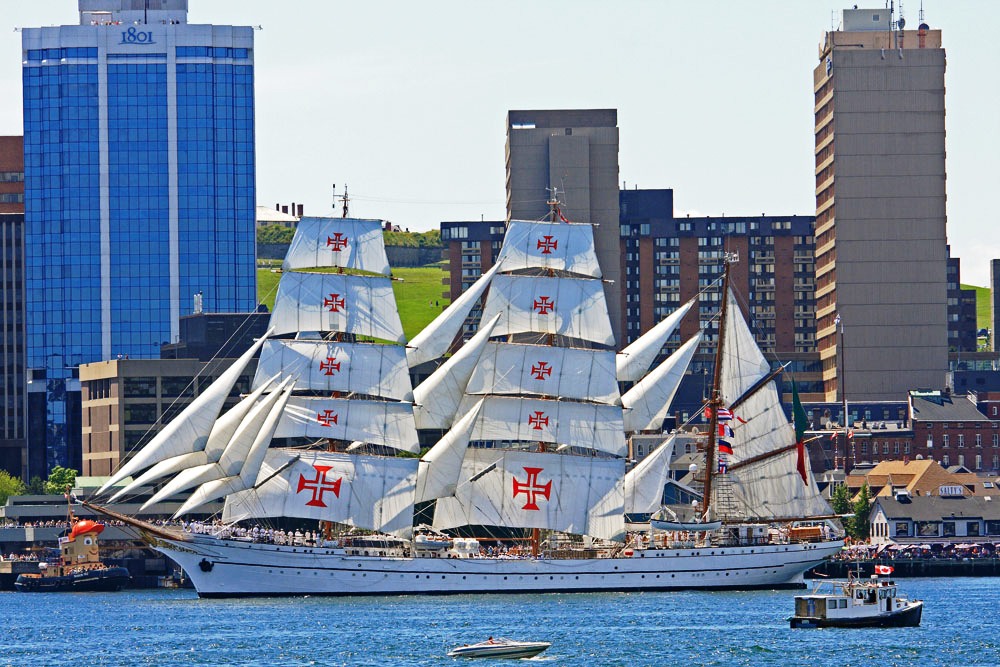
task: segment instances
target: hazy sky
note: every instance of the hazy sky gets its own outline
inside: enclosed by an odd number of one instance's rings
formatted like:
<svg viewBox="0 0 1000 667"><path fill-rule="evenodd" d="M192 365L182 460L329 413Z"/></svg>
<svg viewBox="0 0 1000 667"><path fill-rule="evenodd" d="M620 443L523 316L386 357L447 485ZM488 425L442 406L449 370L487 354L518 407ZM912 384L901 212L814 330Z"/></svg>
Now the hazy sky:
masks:
<svg viewBox="0 0 1000 667"><path fill-rule="evenodd" d="M331 211L331 183L350 185L353 216L385 218L414 231L435 228L442 220L503 219L505 114L508 109L617 108L620 131L620 179L629 187L674 189L676 211L707 215L814 214L812 73L823 31L831 29L832 13L851 5L827 0L663 1L524 0L444 2L189 0L189 22L262 26L255 34L258 204L304 203L307 214L320 215ZM988 260L1000 256L996 192L1000 183L1000 39L1000 2L989 0L924 0L925 20L942 31L947 55L947 147L949 238L953 254L962 258L962 282L988 286ZM0 134L21 134L20 36L14 28L78 23L77 0L0 0L0 93ZM910 0L902 7L909 26L916 27L920 0ZM872 0L859 6L884 7L884 0Z"/></svg>

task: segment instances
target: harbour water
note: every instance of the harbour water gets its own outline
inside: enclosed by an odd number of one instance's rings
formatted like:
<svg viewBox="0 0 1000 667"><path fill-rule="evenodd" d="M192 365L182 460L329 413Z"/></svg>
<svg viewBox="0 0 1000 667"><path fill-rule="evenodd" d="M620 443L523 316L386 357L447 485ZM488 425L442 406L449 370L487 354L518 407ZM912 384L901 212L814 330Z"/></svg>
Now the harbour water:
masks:
<svg viewBox="0 0 1000 667"><path fill-rule="evenodd" d="M899 579L903 594L927 601L920 628L884 630L790 630L786 619L792 612L794 591L720 592L426 597L199 599L193 590L140 590L106 594L34 594L0 593L0 665L22 667L63 664L148 666L201 665L277 666L288 665L447 665L457 661L444 655L450 647L495 636L553 642L551 649L526 664L651 666L678 665L948 665L1000 665L1000 616L995 612L1000 586L999 578Z"/></svg>

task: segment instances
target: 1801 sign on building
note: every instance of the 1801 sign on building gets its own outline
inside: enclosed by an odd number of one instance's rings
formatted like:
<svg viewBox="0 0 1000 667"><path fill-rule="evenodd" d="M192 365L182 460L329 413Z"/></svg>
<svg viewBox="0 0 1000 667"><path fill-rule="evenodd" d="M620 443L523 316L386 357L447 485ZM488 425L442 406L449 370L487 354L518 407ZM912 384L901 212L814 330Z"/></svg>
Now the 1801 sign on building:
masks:
<svg viewBox="0 0 1000 667"><path fill-rule="evenodd" d="M133 27L131 27L121 33L122 37L120 44L154 44L153 31L140 31Z"/></svg>

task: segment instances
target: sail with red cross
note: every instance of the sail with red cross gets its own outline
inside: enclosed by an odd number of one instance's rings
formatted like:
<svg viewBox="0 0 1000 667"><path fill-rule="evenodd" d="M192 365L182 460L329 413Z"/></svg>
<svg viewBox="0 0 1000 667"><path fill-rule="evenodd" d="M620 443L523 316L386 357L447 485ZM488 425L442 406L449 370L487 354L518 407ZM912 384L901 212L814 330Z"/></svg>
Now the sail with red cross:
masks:
<svg viewBox="0 0 1000 667"><path fill-rule="evenodd" d="M545 269L601 279L602 275L593 243L593 226L588 224L574 223L533 222L513 220L509 223L498 260L503 263L505 272L526 269Z"/></svg>
<svg viewBox="0 0 1000 667"><path fill-rule="evenodd" d="M383 241L381 220L341 219L333 225L330 218L304 217L296 224L296 231L282 266L284 271L329 267L350 269L381 274L386 276L390 275L390 269Z"/></svg>

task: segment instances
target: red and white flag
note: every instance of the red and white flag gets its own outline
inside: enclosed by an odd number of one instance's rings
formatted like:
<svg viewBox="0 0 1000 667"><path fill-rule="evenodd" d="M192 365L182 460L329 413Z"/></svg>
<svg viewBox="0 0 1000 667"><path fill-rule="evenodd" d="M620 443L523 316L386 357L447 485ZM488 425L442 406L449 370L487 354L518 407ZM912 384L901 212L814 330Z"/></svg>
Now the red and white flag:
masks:
<svg viewBox="0 0 1000 667"><path fill-rule="evenodd" d="M875 573L878 575L890 575L894 570L893 566L875 565Z"/></svg>

